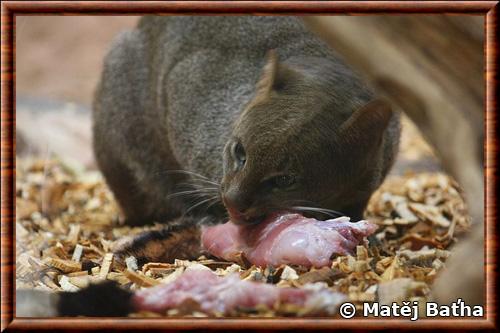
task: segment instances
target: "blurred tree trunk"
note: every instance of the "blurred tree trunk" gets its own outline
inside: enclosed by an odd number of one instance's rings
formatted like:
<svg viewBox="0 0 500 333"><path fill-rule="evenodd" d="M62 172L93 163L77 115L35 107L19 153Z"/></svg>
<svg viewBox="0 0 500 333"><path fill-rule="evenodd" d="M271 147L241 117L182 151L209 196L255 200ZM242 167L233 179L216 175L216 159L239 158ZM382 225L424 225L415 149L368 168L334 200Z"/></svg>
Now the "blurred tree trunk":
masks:
<svg viewBox="0 0 500 333"><path fill-rule="evenodd" d="M453 302L460 297L468 304L483 304L485 288L484 279L484 238L483 213L484 209L483 158L484 119L483 106L485 96L484 57L483 47L484 35L483 17L434 15L409 15L405 16L325 17L305 17L306 23L333 47L348 63L373 84L374 88L384 95L398 108L404 111L417 125L423 134L436 150L444 167L459 183L463 189L471 217L475 227L470 237L458 245L433 287L433 295L441 304Z"/></svg>
<svg viewBox="0 0 500 333"><path fill-rule="evenodd" d="M398 108L404 111L418 126L426 138L435 148L445 169L456 178L466 191L466 195L481 203L471 208L471 214L477 222L482 220L483 177L482 173L484 125L483 106L485 93L483 44L484 38L483 17L477 16L417 15L393 16L335 16L305 17L308 26L325 40L355 69Z"/></svg>

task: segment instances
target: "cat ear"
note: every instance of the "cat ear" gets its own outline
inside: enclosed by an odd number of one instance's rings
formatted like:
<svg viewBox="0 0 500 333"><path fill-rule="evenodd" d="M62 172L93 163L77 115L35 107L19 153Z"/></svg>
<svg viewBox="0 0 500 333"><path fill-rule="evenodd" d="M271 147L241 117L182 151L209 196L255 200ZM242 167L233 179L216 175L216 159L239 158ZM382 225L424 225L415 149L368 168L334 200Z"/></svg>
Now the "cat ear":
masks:
<svg viewBox="0 0 500 333"><path fill-rule="evenodd" d="M389 104L382 100L374 100L365 105L353 113L349 119L345 123L341 125L340 132L340 136L343 142L352 144L363 145L367 148L371 147L378 146L393 114L393 112Z"/></svg>
<svg viewBox="0 0 500 333"><path fill-rule="evenodd" d="M267 96L272 89L275 81L278 69L278 59L277 54L275 50L270 50L267 55L267 61L263 69L260 77L258 82L256 86L257 90L257 95L263 96Z"/></svg>
<svg viewBox="0 0 500 333"><path fill-rule="evenodd" d="M270 50L267 54L267 61L263 69L260 77L258 82L256 86L257 90L257 96L263 97L267 97L271 91L276 91L278 92L284 88L287 82L294 79L299 74L284 64L278 61L278 56L276 50Z"/></svg>

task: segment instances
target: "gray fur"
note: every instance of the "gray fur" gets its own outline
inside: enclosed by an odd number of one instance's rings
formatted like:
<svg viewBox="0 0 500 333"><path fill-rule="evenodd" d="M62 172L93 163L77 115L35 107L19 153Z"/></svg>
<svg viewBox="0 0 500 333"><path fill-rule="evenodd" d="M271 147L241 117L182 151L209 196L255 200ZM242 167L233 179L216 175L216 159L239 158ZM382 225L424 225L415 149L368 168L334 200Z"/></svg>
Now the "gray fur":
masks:
<svg viewBox="0 0 500 333"><path fill-rule="evenodd" d="M221 17L183 16L179 17L144 17L135 30L124 33L117 38L105 60L104 69L94 104L94 148L99 165L127 216L130 220L145 219L168 219L180 215L189 203L179 198L166 200L167 196L178 189L177 185L184 177L163 173L163 171L183 169L202 174L218 182L223 178L223 157L224 147L232 135L233 126L255 95L255 87L266 61L266 54L273 49L277 51L280 61L295 68L311 80L312 89L327 90L330 104L338 115L339 123L346 120L353 112L373 99L373 95L356 76L325 44L310 33L298 18L288 17L243 16ZM397 145L397 138L387 144L385 149L391 162ZM322 59L323 67L306 66L304 58ZM394 117L392 128L397 128L397 121ZM395 136L399 136L399 129L395 129ZM379 172L379 179L386 175ZM279 123L275 127L279 132Z"/></svg>

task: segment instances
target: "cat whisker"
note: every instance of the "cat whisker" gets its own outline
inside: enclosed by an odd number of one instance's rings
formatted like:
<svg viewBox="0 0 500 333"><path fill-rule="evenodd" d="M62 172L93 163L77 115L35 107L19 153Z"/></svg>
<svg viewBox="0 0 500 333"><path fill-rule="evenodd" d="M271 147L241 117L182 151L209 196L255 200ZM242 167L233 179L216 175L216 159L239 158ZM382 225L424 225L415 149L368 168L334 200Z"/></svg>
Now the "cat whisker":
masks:
<svg viewBox="0 0 500 333"><path fill-rule="evenodd" d="M334 210L327 209L315 207L301 206L293 206L292 209L303 212L316 212L324 214L334 218L343 216L346 215L342 213Z"/></svg>
<svg viewBox="0 0 500 333"><path fill-rule="evenodd" d="M197 177L196 180L214 185L218 186L220 185L216 182L201 174L186 170L164 170L157 173L160 174L182 174L189 175L195 177Z"/></svg>
<svg viewBox="0 0 500 333"><path fill-rule="evenodd" d="M203 183L213 185L218 187L219 185L219 184L215 182L210 180L198 179L194 179L194 181Z"/></svg>
<svg viewBox="0 0 500 333"><path fill-rule="evenodd" d="M204 179L208 179L207 177L201 174L191 171L179 169L175 170L171 169L172 170L166 170L158 171L158 174L169 174L171 173L186 174Z"/></svg>
<svg viewBox="0 0 500 333"><path fill-rule="evenodd" d="M335 218L339 216L337 215L335 215L321 211L313 210L309 209L299 208L293 207L294 210L300 212L306 213L309 212L320 213L328 216L329 217Z"/></svg>
<svg viewBox="0 0 500 333"><path fill-rule="evenodd" d="M216 204L221 202L220 198L217 196L216 196L212 198L213 202L208 205L205 209L204 211L207 212L209 208L210 208Z"/></svg>
<svg viewBox="0 0 500 333"><path fill-rule="evenodd" d="M198 180L195 179L190 181L180 183L177 185L178 187L195 188L208 188L219 189L219 185L208 183L201 183L203 182L197 183Z"/></svg>
<svg viewBox="0 0 500 333"><path fill-rule="evenodd" d="M218 197L213 197L201 201L193 205L188 209L184 212L184 216L188 214L191 211L197 207L198 207L203 204L214 200L218 200Z"/></svg>
<svg viewBox="0 0 500 333"><path fill-rule="evenodd" d="M170 194L166 197L167 200L171 198L172 198L185 195L195 195L204 196L215 193L219 193L217 188L199 188L201 189L189 190L185 191L177 192Z"/></svg>
<svg viewBox="0 0 500 333"><path fill-rule="evenodd" d="M292 199L294 200L290 200L284 201L284 204L288 206L288 207L294 205L294 204L301 205L301 204L306 205L315 205L316 208L317 206L318 205L314 202L309 200L300 199L302 200L296 199ZM311 207L309 206L308 206L306 207Z"/></svg>

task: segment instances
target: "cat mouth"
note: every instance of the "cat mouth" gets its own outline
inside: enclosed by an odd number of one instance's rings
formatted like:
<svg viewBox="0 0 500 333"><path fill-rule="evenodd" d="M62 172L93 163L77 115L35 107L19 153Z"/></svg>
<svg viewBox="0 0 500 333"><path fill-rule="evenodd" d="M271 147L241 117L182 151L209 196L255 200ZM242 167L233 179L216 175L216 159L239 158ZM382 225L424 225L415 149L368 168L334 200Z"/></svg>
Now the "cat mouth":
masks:
<svg viewBox="0 0 500 333"><path fill-rule="evenodd" d="M258 225L267 220L278 215L276 211L270 212L262 212L262 214L257 213L249 214L242 213L238 211L226 206L226 209L229 216L230 221L237 225L244 226ZM283 213L285 212L280 212Z"/></svg>
<svg viewBox="0 0 500 333"><path fill-rule="evenodd" d="M299 214L307 218L313 218L319 221L322 221L338 217L343 215L336 216L326 215L320 212L306 212L298 210L290 209L279 209L277 210L271 211L264 214L255 216L251 216L244 214L239 213L235 214L228 210L230 220L236 225L245 226L253 226L262 224L266 224L277 219L281 216L292 214Z"/></svg>
<svg viewBox="0 0 500 333"><path fill-rule="evenodd" d="M235 216L230 215L230 219L234 224L242 226L254 226L269 223L285 215L292 214L295 212L288 210L279 210L273 211L268 213L256 216L246 216L242 214Z"/></svg>
<svg viewBox="0 0 500 333"><path fill-rule="evenodd" d="M246 220L245 224L248 225L255 225L260 224L267 219L267 216L265 215L257 217L255 217L251 218L247 220Z"/></svg>
<svg viewBox="0 0 500 333"><path fill-rule="evenodd" d="M257 213L253 210L251 214L247 213L243 213L231 207L232 206L225 205L230 221L237 225L244 226L257 225L267 220L272 216L276 216L276 211L270 212L263 211L262 214Z"/></svg>
<svg viewBox="0 0 500 333"><path fill-rule="evenodd" d="M234 215L230 213L229 214L230 219L234 224L239 225L256 225L261 223L265 220L266 220L268 215L254 216L251 217L241 214Z"/></svg>

